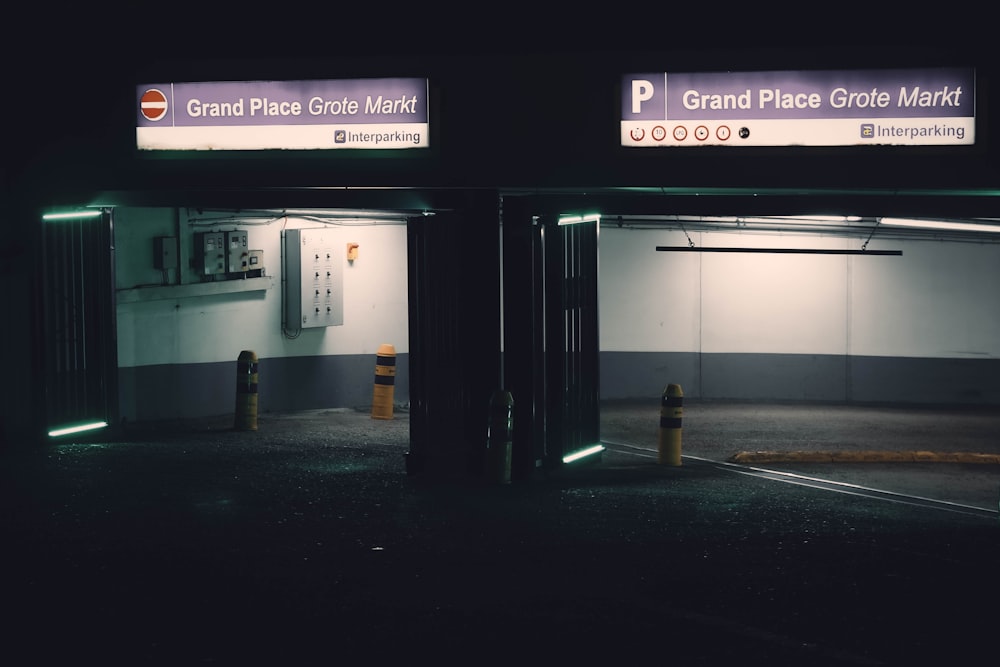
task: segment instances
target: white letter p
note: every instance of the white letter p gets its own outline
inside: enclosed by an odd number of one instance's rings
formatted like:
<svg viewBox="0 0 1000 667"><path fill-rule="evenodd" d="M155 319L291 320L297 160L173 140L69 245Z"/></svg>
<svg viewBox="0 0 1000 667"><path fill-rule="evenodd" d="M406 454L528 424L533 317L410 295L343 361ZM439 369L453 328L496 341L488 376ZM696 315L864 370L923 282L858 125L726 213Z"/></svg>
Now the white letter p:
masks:
<svg viewBox="0 0 1000 667"><path fill-rule="evenodd" d="M652 83L646 80L632 80L632 113L640 113L641 109L641 103L652 98L654 91Z"/></svg>

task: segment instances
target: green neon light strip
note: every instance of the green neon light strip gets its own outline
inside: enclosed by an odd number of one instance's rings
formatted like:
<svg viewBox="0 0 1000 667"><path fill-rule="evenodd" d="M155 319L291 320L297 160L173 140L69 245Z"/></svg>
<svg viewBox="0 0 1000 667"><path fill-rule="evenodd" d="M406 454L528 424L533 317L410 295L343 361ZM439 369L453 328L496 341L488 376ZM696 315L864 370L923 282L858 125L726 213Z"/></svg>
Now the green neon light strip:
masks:
<svg viewBox="0 0 1000 667"><path fill-rule="evenodd" d="M42 219L46 221L76 219L83 219L97 217L101 216L101 211L90 210L88 211L82 211L59 213L43 214Z"/></svg>
<svg viewBox="0 0 1000 667"><path fill-rule="evenodd" d="M95 430L107 427L107 422L103 421L96 422L93 422L71 426L67 426L54 429L48 432L49 437L56 437Z"/></svg>
<svg viewBox="0 0 1000 667"><path fill-rule="evenodd" d="M598 444L593 446L583 449L563 457L563 463L568 463L605 451L605 446Z"/></svg>

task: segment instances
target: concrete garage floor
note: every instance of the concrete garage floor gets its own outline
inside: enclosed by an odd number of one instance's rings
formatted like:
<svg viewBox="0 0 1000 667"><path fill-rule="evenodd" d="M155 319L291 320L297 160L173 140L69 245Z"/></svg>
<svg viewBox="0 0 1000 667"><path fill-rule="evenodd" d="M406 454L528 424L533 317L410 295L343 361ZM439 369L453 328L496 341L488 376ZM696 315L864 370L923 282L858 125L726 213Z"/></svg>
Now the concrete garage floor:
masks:
<svg viewBox="0 0 1000 667"><path fill-rule="evenodd" d="M1000 407L984 406L975 407L772 404L685 400L682 436L682 456L780 470L909 495L997 510L1000 493ZM656 451L659 425L659 402L628 401L605 401L602 408L602 437L610 443L620 442Z"/></svg>
<svg viewBox="0 0 1000 667"><path fill-rule="evenodd" d="M993 652L1000 532L996 511L1000 466L992 464L918 463L781 464L824 466L822 474L867 475L878 465L884 478L916 480L946 469L956 487L982 486L982 503L994 509L977 513L877 500L734 473L718 463L742 451L824 449L1000 452L1000 412L684 403L683 466L666 468L655 463L659 397L646 402L608 403L602 410L604 436L612 442L600 463L530 483L501 486L407 477L404 465L409 433L408 414L400 409L393 420L373 420L363 409L261 415L256 432L233 431L231 416L132 428L124 440L68 443L0 456L0 528L5 552L2 646L10 664L100 663L137 665L254 664L271 665L386 664L400 660L462 665L517 661L633 664L641 660L705 666L750 660L774 666L980 664L983 652Z"/></svg>
<svg viewBox="0 0 1000 667"><path fill-rule="evenodd" d="M809 462L820 461L862 461L951 460L958 462L1000 463L1000 407L916 407L708 402L685 400L683 421L683 451L710 459L752 463L783 461ZM606 401L602 407L602 437L655 442L659 425L659 405L657 401Z"/></svg>

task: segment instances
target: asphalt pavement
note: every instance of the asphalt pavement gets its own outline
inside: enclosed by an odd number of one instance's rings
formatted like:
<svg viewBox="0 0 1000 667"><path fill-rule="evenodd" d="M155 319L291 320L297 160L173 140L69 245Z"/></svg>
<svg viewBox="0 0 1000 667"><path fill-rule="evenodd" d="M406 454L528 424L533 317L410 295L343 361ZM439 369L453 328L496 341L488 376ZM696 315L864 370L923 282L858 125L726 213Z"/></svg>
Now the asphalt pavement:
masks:
<svg viewBox="0 0 1000 667"><path fill-rule="evenodd" d="M17 664L60 664L68 661L134 665L225 664L381 664L403 660L467 665L520 661L627 664L644 660L711 666L748 660L773 665L988 665L995 656L996 563L1000 561L1000 466L936 461L742 464L730 461L738 452L820 450L998 452L997 411L685 403L682 466L657 464L658 399L602 407L602 429L609 447L599 461L542 479L508 485L405 475L409 415L401 408L391 420L374 420L362 409L261 415L257 432L234 431L230 417L134 428L125 439L72 442L3 454L0 474L5 552L3 647ZM981 500L918 499L930 492L918 478L947 470L948 486L983 486ZM879 476L914 485L914 494L870 492ZM855 481L827 486L807 479L834 476ZM770 470L777 466L813 466L806 471Z"/></svg>

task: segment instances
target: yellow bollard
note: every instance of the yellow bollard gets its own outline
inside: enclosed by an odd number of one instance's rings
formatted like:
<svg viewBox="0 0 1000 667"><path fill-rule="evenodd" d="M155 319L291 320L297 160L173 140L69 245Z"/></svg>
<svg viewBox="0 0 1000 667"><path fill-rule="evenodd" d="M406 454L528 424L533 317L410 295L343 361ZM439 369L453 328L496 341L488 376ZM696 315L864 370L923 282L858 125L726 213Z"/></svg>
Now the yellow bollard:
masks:
<svg viewBox="0 0 1000 667"><path fill-rule="evenodd" d="M658 464L681 466L681 446L683 407L683 393L679 384L669 384L664 391L661 398L660 423L658 442Z"/></svg>
<svg viewBox="0 0 1000 667"><path fill-rule="evenodd" d="M237 364L236 387L235 430L257 430L258 400L258 359L254 351L243 351L239 355Z"/></svg>
<svg viewBox="0 0 1000 667"><path fill-rule="evenodd" d="M393 419L394 384L396 367L396 357L394 347L389 344L381 344L377 352L371 418L376 419Z"/></svg>

